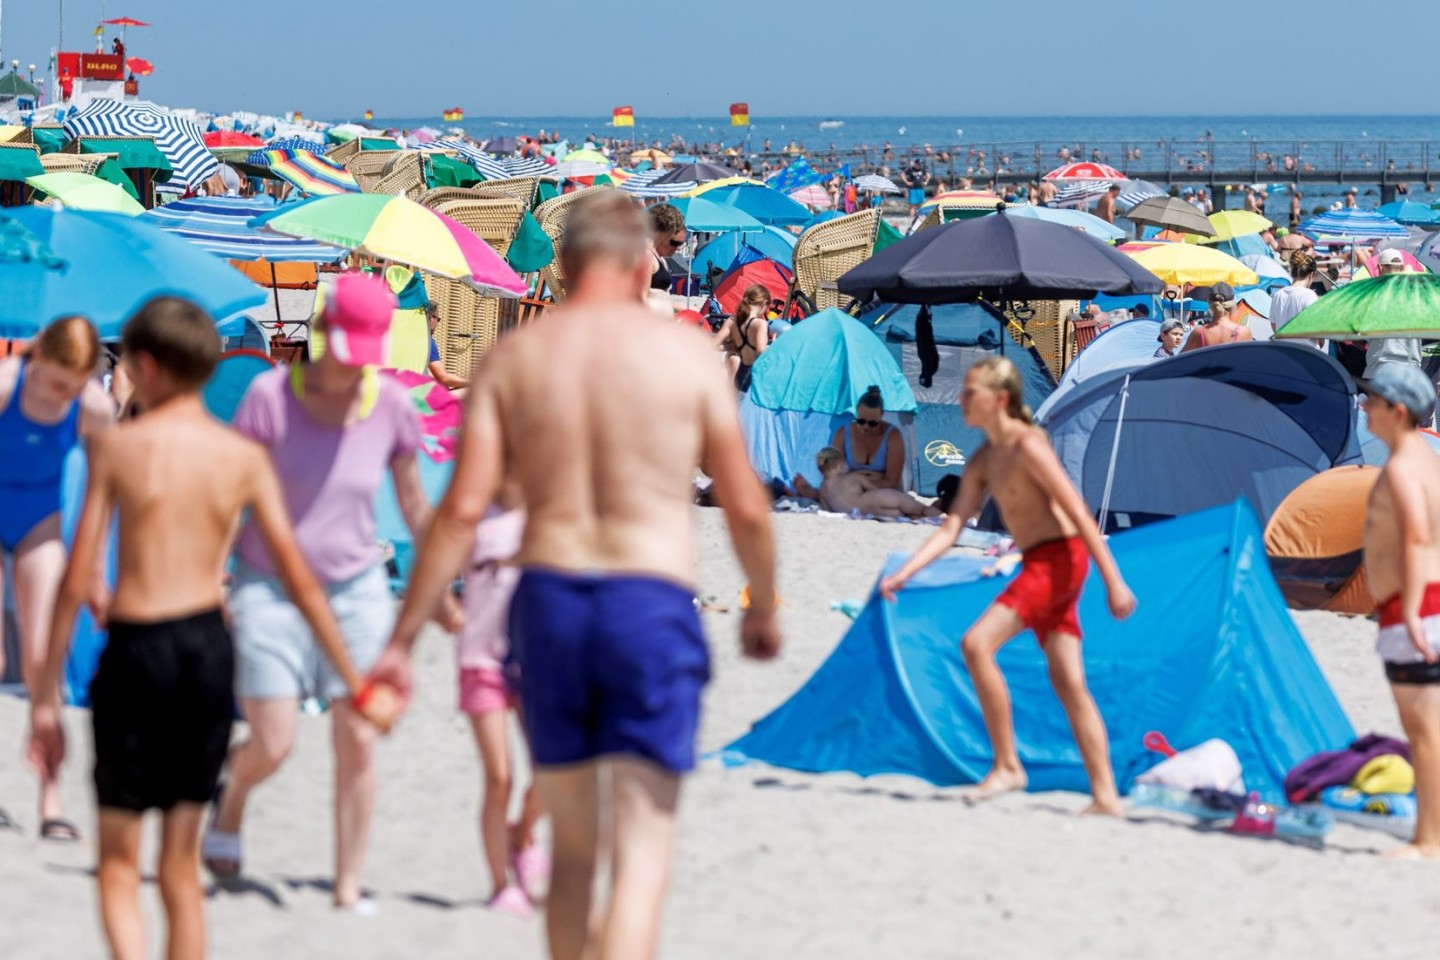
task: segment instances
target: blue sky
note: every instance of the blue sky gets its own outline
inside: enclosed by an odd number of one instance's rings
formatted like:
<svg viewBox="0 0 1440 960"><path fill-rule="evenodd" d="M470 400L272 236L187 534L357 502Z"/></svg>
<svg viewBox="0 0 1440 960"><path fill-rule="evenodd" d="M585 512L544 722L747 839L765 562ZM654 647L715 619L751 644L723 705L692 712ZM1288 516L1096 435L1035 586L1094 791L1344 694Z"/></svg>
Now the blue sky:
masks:
<svg viewBox="0 0 1440 960"><path fill-rule="evenodd" d="M472 0L350 0L235 0L226 4L173 0L105 0L104 14L148 20L155 27L129 31L129 51L157 64L143 94L162 103L212 110L300 111L315 117L355 116L368 107L383 117L428 115L455 104L473 116L604 115L615 105L632 104L640 116L721 116L731 101L744 100L768 115L920 115L1419 114L1440 112L1426 64L1433 55L1434 6L1408 0L1390 0L1379 20L1366 7L1330 0L1295 3L1223 0L1197 5L1158 0L1081 4L1066 0L1032 0L1024 5L918 0L893 5L862 0L689 0L663 5L565 0L476 3ZM57 39L59 0L13 0L4 5L3 58L43 65ZM66 48L92 49L101 0L64 0ZM1270 64L1290 60L1296 84L1283 84ZM1311 53L1318 69L1303 69ZM1378 98L1383 87L1400 93Z"/></svg>

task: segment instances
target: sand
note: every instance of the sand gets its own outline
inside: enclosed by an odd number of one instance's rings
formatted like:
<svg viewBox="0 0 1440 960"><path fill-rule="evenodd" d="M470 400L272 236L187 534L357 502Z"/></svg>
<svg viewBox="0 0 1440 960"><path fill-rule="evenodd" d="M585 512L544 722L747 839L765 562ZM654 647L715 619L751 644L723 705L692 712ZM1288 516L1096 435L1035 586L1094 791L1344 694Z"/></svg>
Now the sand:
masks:
<svg viewBox="0 0 1440 960"><path fill-rule="evenodd" d="M817 777L757 767L726 770L707 763L687 785L673 886L664 923L661 956L669 958L1078 957L1401 957L1434 955L1434 917L1440 908L1440 865L1387 863L1372 854L1396 842L1378 834L1340 826L1324 851L1200 830L1161 816L1141 814L1123 822L1078 818L1086 797L1062 793L1017 795L971 809L958 792L903 778ZM432 629L418 653L416 709L379 751L382 785L367 878L381 911L368 919L333 914L324 885L330 860L328 723L306 717L295 753L285 770L255 795L246 828L247 892L214 894L207 906L213 956L236 958L541 957L541 924L488 914L480 905L488 892L477 841L478 767L469 735L455 709L451 641ZM848 621L828 608L832 599L864 596L886 551L913 548L928 528L811 516L777 515L788 648L780 662L756 665L737 656L735 613L705 615L716 662L700 742L706 751L722 746L802 684L845 631ZM89 842L67 848L34 840L33 780L18 758L26 704L0 698L5 761L0 766L0 798L25 830L0 834L0 902L6 958L69 958L101 956ZM1303 613L1296 618L1358 730L1396 731L1393 706L1370 648L1372 627L1364 620ZM742 583L717 511L701 511L701 592L733 599ZM63 782L70 809L91 832L88 714L69 712L73 756ZM153 930L158 930L158 895L150 883L143 893Z"/></svg>

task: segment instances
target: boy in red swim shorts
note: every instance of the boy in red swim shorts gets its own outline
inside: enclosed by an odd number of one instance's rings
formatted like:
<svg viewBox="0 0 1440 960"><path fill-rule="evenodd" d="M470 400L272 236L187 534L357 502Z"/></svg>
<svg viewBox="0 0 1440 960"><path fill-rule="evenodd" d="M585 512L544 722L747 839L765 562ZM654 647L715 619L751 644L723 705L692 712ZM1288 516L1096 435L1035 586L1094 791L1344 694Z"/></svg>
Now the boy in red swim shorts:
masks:
<svg viewBox="0 0 1440 960"><path fill-rule="evenodd" d="M1431 417L1437 394L1429 377L1412 363L1381 363L1365 386L1365 407L1372 432L1386 444L1390 456L1370 496L1364 538L1364 561L1370 592L1379 600L1376 650L1382 661L1413 756L1417 817L1412 841L1385 854L1398 859L1440 859L1440 462L1416 428Z"/></svg>
<svg viewBox="0 0 1440 960"><path fill-rule="evenodd" d="M1129 616L1137 605L1083 499L1067 477L1043 432L1031 424L1018 371L1010 361L993 356L977 363L968 371L961 399L966 424L986 430L987 442L969 461L958 496L941 527L898 572L882 580L880 591L890 601L914 574L952 548L965 523L977 513L987 492L994 497L1023 554L1023 570L963 636L962 651L979 699L994 755L993 768L966 797L975 801L1026 787L1028 780L1016 748L1008 689L994 658L1000 647L1027 629L1033 631L1048 659L1052 681L1070 722L1090 782L1093 801L1085 813L1121 814L1103 721L1084 681L1077 604L1092 556L1106 585L1110 610L1118 620Z"/></svg>

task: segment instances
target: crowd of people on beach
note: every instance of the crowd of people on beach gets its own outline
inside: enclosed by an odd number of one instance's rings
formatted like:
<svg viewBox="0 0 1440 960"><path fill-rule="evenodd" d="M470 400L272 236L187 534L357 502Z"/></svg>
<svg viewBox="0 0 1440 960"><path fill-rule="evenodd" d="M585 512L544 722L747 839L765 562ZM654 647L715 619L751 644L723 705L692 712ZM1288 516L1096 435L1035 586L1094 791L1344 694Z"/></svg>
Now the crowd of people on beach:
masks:
<svg viewBox="0 0 1440 960"><path fill-rule="evenodd" d="M158 875L174 959L205 954L201 864L223 883L244 877L247 804L291 755L305 702L327 704L334 758L334 907L361 914L375 911L362 882L377 790L374 750L416 695L410 660L428 622L455 636L458 708L470 725L484 776L479 828L494 910L529 917L542 900L552 958L654 956L683 776L694 768L701 693L711 672L697 610L692 482L703 467L749 583L738 637L743 655L765 661L781 653L770 495L752 469L735 408L771 338L768 289L752 285L717 329L702 333L674 321L668 258L688 240L684 217L664 203L643 211L624 193L603 190L575 204L556 248L569 293L546 317L500 339L471 380L451 383L467 406L451 482L438 504L427 502L415 460L423 442L414 407L399 386L377 374L397 300L381 277L345 272L330 286L317 321L325 352L255 379L229 426L206 415L200 396L222 350L213 318L185 300L161 296L129 318L119 344L124 410L96 381L106 351L86 317L66 316L47 326L23 357L0 360L1 548L13 555L24 676L31 700L28 757L40 775L41 834L75 842L83 832L61 810L57 784L66 756L62 676L78 610L88 605L109 635L91 691L101 917L113 956L147 955L139 898L142 815L162 811ZM1122 814L1103 720L1085 684L1078 599L1093 562L1116 620L1128 618L1138 604L1091 513L1026 406L1016 365L992 356L968 368L956 415L987 438L939 506L905 492L906 445L875 386L815 457L820 486L796 476L793 491L835 512L932 519L934 532L878 589L891 602L922 569L949 551L989 497L1023 558L1019 572L959 641L993 751L993 767L966 796L975 802L1027 787L998 650L1027 630L1038 638L1090 780L1090 814ZM1372 343L1361 379L1371 429L1392 453L1371 503L1365 562L1380 608L1380 651L1415 758L1420 815L1407 855L1440 857L1440 590L1440 464L1415 433L1434 414L1435 388L1419 367L1418 340ZM1206 326L1161 322L1157 358L1251 338L1234 317L1235 289L1210 284ZM414 567L397 611L376 533L375 498L388 475L416 547ZM82 443L89 459L83 508L68 555L59 529L65 456ZM1296 313L1314 299L1315 255L1303 247L1288 252L1294 285L1276 294L1277 311ZM517 766L508 737L513 713L535 768L517 822L508 822ZM918 160L902 174L911 208L936 184ZM113 589L103 574L113 518L118 556ZM596 906L595 873L608 855L606 903ZM1381 275L1404 268L1398 254L1380 253ZM608 415L617 406L648 411L640 422ZM616 350L643 330L645 350ZM231 739L237 707L247 732ZM1263 212L1263 190L1246 203Z"/></svg>

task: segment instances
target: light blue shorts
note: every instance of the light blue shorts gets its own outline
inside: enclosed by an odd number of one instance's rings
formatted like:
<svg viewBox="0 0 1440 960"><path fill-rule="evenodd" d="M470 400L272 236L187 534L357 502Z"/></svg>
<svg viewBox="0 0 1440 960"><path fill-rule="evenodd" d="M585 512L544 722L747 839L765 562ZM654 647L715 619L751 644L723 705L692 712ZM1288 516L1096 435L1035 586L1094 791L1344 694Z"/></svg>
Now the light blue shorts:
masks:
<svg viewBox="0 0 1440 960"><path fill-rule="evenodd" d="M334 700L348 694L345 685L315 640L307 622L289 597L280 581L237 559L228 604L236 646L236 695L241 698L272 699L317 697ZM361 675L370 671L389 641L397 611L384 567L378 565L352 579L325 586L352 664Z"/></svg>

